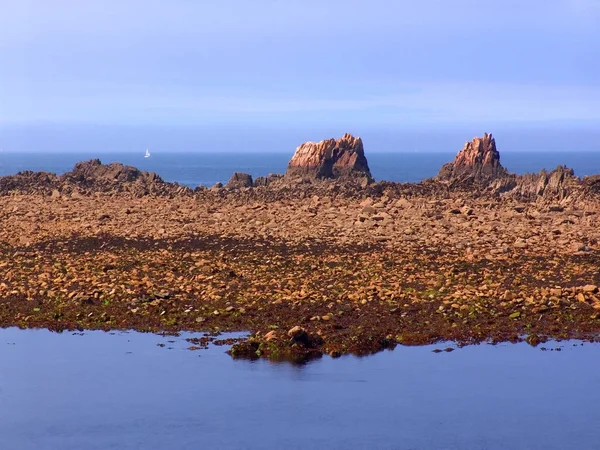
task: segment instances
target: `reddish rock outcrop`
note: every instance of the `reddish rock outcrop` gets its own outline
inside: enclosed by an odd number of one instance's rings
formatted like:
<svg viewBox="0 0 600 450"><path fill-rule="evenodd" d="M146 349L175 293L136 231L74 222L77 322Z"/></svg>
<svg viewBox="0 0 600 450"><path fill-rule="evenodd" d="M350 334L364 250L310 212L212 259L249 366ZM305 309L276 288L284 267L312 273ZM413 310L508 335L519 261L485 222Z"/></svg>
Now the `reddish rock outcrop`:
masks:
<svg viewBox="0 0 600 450"><path fill-rule="evenodd" d="M370 182L372 178L364 152L362 139L347 133L341 138L325 140L317 143L307 142L299 146L289 163L285 178L300 178L323 179L331 178L344 179L366 179Z"/></svg>
<svg viewBox="0 0 600 450"><path fill-rule="evenodd" d="M463 148L457 155L453 162L445 164L438 173L437 179L453 183L468 181L482 183L486 183L509 174L500 163L500 155L496 148L495 140L491 134L485 133L482 138L476 137L471 142L467 142Z"/></svg>

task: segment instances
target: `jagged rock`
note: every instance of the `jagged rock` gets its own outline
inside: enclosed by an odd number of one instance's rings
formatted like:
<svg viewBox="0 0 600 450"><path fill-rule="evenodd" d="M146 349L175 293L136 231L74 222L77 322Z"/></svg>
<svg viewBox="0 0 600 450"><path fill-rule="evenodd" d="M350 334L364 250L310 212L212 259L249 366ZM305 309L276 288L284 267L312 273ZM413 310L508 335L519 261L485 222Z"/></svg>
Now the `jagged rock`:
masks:
<svg viewBox="0 0 600 450"><path fill-rule="evenodd" d="M269 185L269 181L267 177L262 176L258 176L254 181L254 186L257 187L265 187Z"/></svg>
<svg viewBox="0 0 600 450"><path fill-rule="evenodd" d="M228 188L238 188L253 187L253 180L251 175L246 173L239 172L235 172L231 177L228 182L226 186Z"/></svg>
<svg viewBox="0 0 600 450"><path fill-rule="evenodd" d="M587 191L591 193L600 194L600 175L594 175L592 176L585 176L582 181Z"/></svg>
<svg viewBox="0 0 600 450"><path fill-rule="evenodd" d="M440 170L437 177L439 180L456 183L457 182L472 181L480 183L487 183L501 177L508 175L507 171L500 163L500 155L496 148L495 140L491 134L485 133L482 138L476 137L470 142L466 143L462 150L458 153L453 162L445 164Z"/></svg>
<svg viewBox="0 0 600 450"><path fill-rule="evenodd" d="M516 185L512 192L513 196L526 200L534 201L540 198L551 201L561 201L578 190L581 185L581 180L575 175L573 170L564 166L559 166L554 170L548 173L545 169L536 174L527 174L516 178Z"/></svg>
<svg viewBox="0 0 600 450"><path fill-rule="evenodd" d="M254 181L254 185L255 187L264 186L268 186L279 181L283 179L283 175L279 174L275 174L271 173L267 177L261 176L262 177L257 177Z"/></svg>
<svg viewBox="0 0 600 450"><path fill-rule="evenodd" d="M301 178L318 179L337 178L341 179L364 178L372 181L372 178L364 152L363 144L361 139L346 133L343 137L337 140L333 139L325 140L318 143L307 142L299 146L289 163L285 178Z"/></svg>

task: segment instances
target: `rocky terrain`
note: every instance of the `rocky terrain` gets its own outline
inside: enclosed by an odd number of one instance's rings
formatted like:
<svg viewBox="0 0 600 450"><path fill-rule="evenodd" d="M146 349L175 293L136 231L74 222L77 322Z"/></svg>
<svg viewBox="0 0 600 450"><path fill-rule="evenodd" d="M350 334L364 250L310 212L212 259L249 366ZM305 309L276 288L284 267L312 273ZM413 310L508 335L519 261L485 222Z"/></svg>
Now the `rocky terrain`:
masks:
<svg viewBox="0 0 600 450"><path fill-rule="evenodd" d="M98 160L81 163L65 175L25 172L0 179L0 326L45 327L52 329L133 329L155 331L202 330L210 331L249 330L252 336L232 347L232 355L245 357L302 358L324 354L367 353L400 344L419 344L451 339L461 343L526 339L534 345L550 337L596 339L600 330L600 202L598 177L578 178L567 168L525 176L510 174L502 166L491 134L466 145L452 164L444 166L437 178L416 184L372 182L360 139L346 135L340 140L300 146L286 174L253 179L245 174L234 174L225 187L189 189L121 164L102 165Z"/></svg>

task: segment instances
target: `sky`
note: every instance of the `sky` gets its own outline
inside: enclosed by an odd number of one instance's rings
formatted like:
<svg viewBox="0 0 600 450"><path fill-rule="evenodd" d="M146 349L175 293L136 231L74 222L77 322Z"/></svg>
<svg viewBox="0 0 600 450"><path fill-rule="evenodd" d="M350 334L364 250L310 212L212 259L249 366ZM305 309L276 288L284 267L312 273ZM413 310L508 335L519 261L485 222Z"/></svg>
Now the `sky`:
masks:
<svg viewBox="0 0 600 450"><path fill-rule="evenodd" d="M36 125L134 126L249 127L283 130L321 128L336 131L352 129L425 129L462 127L488 131L508 126L599 127L600 115L600 0L418 0L216 0L0 0L0 127L5 130Z"/></svg>

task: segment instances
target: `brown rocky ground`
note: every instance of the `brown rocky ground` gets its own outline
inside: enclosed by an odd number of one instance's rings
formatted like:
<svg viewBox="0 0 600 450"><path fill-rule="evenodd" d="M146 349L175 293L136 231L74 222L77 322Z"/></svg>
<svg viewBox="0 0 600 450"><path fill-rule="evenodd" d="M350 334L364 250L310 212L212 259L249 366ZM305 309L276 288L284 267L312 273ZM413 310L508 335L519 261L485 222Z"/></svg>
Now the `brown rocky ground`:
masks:
<svg viewBox="0 0 600 450"><path fill-rule="evenodd" d="M45 327L52 329L131 329L153 331L202 330L250 330L251 338L233 347L233 355L278 357L371 352L399 344L420 344L449 339L462 343L526 339L534 344L550 337L595 339L600 331L600 266L600 203L597 196L560 204L538 202L520 203L514 200L482 196L474 199L463 193L411 196L366 192L360 196L329 194L317 195L288 191L258 196L258 188L230 192L222 189L168 197L134 196L128 193L17 194L0 196L0 326Z"/></svg>

